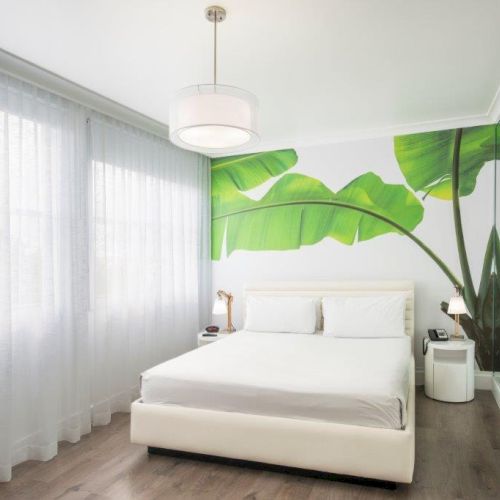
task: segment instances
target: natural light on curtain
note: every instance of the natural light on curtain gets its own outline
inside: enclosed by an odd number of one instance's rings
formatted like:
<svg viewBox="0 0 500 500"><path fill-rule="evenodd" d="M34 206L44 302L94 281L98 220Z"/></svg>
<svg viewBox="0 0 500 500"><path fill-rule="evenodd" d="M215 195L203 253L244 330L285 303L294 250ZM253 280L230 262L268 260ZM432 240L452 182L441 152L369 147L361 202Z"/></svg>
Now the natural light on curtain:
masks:
<svg viewBox="0 0 500 500"><path fill-rule="evenodd" d="M90 119L92 192L91 262L93 281L91 328L96 355L93 373L94 393L97 397L93 420L100 423L109 421L110 411L128 409L131 395L138 387L137 374L148 367L194 347L195 336L187 332L196 332L208 307L209 292L207 287L208 241L207 200L200 193L208 194L206 159L173 147L165 141L112 120L94 116Z"/></svg>
<svg viewBox="0 0 500 500"><path fill-rule="evenodd" d="M126 409L137 388L139 371L194 346L197 328L207 320L209 291L209 187L207 159L175 149L166 141L104 117L30 85L0 74L0 480L10 480L12 465L28 459L48 460L57 453L58 440L76 441L94 425L108 423L112 412Z"/></svg>

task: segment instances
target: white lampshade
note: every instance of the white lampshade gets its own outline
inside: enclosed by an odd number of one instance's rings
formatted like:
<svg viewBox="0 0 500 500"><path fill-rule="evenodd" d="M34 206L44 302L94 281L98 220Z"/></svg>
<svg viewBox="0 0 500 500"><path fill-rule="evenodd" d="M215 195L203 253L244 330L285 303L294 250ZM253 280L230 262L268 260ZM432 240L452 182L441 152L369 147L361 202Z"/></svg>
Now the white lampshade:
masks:
<svg viewBox="0 0 500 500"><path fill-rule="evenodd" d="M247 91L231 86L211 84L205 84L187 87L177 92L171 101L169 111L170 117L169 121L170 141L182 148L205 153L221 153L232 152L247 148L258 142L256 119L258 104L256 97Z"/></svg>
<svg viewBox="0 0 500 500"><path fill-rule="evenodd" d="M448 314L463 314L467 313L467 311L465 303L462 296L455 296L451 298L450 299L448 309Z"/></svg>
<svg viewBox="0 0 500 500"><path fill-rule="evenodd" d="M226 301L220 298L219 298L215 300L212 313L215 315L223 315L227 313L227 305Z"/></svg>

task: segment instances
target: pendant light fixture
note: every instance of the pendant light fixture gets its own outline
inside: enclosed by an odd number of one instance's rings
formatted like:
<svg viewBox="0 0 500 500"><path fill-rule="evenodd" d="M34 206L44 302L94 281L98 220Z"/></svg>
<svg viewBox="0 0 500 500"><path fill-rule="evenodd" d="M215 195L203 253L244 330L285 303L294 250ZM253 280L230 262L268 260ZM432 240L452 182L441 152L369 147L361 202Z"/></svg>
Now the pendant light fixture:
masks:
<svg viewBox="0 0 500 500"><path fill-rule="evenodd" d="M258 142L259 138L256 129L256 117L258 105L257 98L251 93L236 87L217 84L217 27L226 17L226 10L219 6L210 6L205 11L205 18L214 25L213 74L213 83L195 85L179 90L174 96L170 104L169 115L170 141L182 148L209 154L223 154L248 148Z"/></svg>

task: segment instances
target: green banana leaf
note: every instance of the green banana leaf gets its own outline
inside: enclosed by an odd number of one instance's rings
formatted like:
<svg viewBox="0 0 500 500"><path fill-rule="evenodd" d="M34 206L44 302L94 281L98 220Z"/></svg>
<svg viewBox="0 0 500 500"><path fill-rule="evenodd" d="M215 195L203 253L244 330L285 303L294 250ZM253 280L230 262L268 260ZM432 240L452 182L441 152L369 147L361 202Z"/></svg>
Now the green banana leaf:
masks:
<svg viewBox="0 0 500 500"><path fill-rule="evenodd" d="M258 186L272 177L278 176L285 172L296 164L298 158L295 150L291 149L265 152L211 159L212 192L216 195L224 194L228 190L233 190L246 191Z"/></svg>
<svg viewBox="0 0 500 500"><path fill-rule="evenodd" d="M500 257L500 242L496 228L494 226L490 233L483 263L483 267L474 310L474 314L472 318L467 315L460 315L461 324L469 337L476 342L476 358L480 368L490 371L496 366L500 366L500 349L494 349L494 339L500 330L500 281L495 269ZM448 304L442 303L442 309L446 312Z"/></svg>
<svg viewBox="0 0 500 500"><path fill-rule="evenodd" d="M256 187L273 177L279 176L294 166L298 158L294 149L281 150L211 159L211 189L212 213L216 213L222 210L234 209L247 206L249 198L241 193ZM225 227L225 222L214 220L212 224L212 257L215 261L220 258Z"/></svg>
<svg viewBox="0 0 500 500"><path fill-rule="evenodd" d="M483 265L479 288L478 289L478 299L486 294L490 277L494 270L495 247L498 242L498 234L495 226L493 226L487 243L485 254L483 261Z"/></svg>
<svg viewBox="0 0 500 500"><path fill-rule="evenodd" d="M495 248L499 253L498 245L500 245L496 228L493 226L490 233L483 262L483 268L477 294L477 298L476 315L475 320L482 329L489 323L491 326L491 321L493 317L493 309L495 306L495 302L497 302L497 316L500 312L500 296L496 294L493 298L493 288L498 288L499 284L498 277L495 272L494 260L495 258Z"/></svg>
<svg viewBox="0 0 500 500"><path fill-rule="evenodd" d="M424 193L433 197L445 200L452 200L451 176L452 168L453 152L456 130L439 131L398 136L394 138L394 146L395 154L401 170L407 181L414 191ZM495 125L486 125L475 127L465 128L463 132L460 150L460 177L459 192L460 196L466 196L474 192L477 176L485 163L494 159ZM496 157L500 159L500 147Z"/></svg>
<svg viewBox="0 0 500 500"><path fill-rule="evenodd" d="M212 236L215 248L220 248L225 234L227 256L237 249L254 250L281 250L296 249L303 245L313 245L328 236L350 246L356 241L363 241L391 232L412 231L423 218L423 207L419 200L404 186L384 183L376 174L369 172L355 179L336 194L316 179L298 174L286 174L277 181L262 199L256 200L238 198L233 206L223 205L214 206L212 216L217 227ZM221 254L214 254L215 261Z"/></svg>
<svg viewBox="0 0 500 500"><path fill-rule="evenodd" d="M495 290L492 297L493 305L495 311L494 316L495 314L495 328L497 331L495 338L497 340L499 334L498 329L500 329L500 277L498 273L498 269L500 265L500 239L496 227L493 228L495 241L494 248L494 252L495 254L492 272L491 279L494 283L494 288ZM500 369L500 359L497 359L496 362L497 369ZM500 356L500 350L497 344L496 349Z"/></svg>

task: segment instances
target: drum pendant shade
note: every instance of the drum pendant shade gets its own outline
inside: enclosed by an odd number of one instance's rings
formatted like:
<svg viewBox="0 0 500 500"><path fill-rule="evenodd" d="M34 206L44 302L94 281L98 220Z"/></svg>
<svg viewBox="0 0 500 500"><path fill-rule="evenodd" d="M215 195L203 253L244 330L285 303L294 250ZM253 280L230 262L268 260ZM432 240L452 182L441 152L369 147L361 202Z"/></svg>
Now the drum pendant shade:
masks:
<svg viewBox="0 0 500 500"><path fill-rule="evenodd" d="M205 18L214 24L214 48L213 55L214 61L213 84L203 84L190 86L182 89L175 93L170 103L169 114L169 133L171 142L182 148L209 154L223 154L249 148L257 143L259 139L257 131L257 119L258 101L254 95L247 91L233 86L217 84L217 25L226 18L226 11L220 6L210 6L205 11Z"/></svg>
<svg viewBox="0 0 500 500"><path fill-rule="evenodd" d="M214 84L203 84L188 87L181 90L176 93L170 107L170 138L172 142L182 148L205 153L222 153L231 152L254 145L258 140L256 129L257 98L252 94L236 87Z"/></svg>

